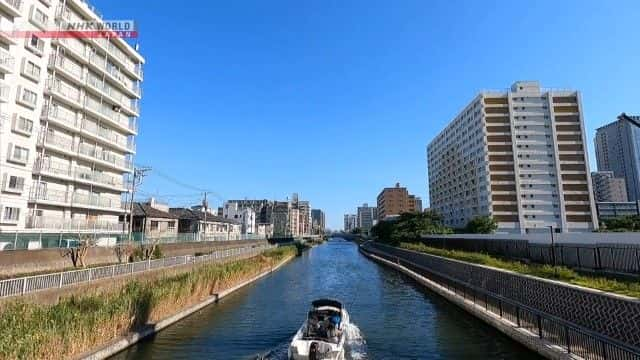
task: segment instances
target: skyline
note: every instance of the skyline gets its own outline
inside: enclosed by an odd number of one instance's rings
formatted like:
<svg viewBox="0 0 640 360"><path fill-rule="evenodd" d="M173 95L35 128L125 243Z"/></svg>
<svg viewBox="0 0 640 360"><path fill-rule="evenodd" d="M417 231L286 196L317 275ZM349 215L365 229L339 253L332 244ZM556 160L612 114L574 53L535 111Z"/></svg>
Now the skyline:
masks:
<svg viewBox="0 0 640 360"><path fill-rule="evenodd" d="M547 86L580 90L584 108L591 171L596 170L593 146L594 129L612 121L622 112L640 114L638 99L639 74L633 65L640 63L640 49L626 46L638 37L628 26L640 11L640 4L619 1L621 12L596 2L536 3L526 9L505 1L488 13L482 4L408 2L396 7L385 7L382 3L338 4L329 7L319 3L221 4L202 3L203 11L193 15L192 8L159 7L151 14L142 3L93 1L108 19L131 17L140 27L140 51L147 60L136 163L154 167L142 188L144 193L180 206L199 202L196 188L211 189L225 199L258 198L283 199L294 192L326 212L328 227L341 228L344 215L363 203L374 204L379 191L398 182L423 199L428 207L426 145L481 89L504 89L516 80L537 80ZM210 69L201 73L184 74L184 69ZM182 19L179 24L167 25L174 19ZM189 186L179 185L165 175Z"/></svg>

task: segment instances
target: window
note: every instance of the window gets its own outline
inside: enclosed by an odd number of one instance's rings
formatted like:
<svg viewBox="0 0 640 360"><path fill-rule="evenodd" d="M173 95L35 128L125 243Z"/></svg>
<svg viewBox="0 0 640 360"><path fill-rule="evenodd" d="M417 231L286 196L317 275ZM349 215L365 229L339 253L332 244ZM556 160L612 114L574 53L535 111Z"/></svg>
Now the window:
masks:
<svg viewBox="0 0 640 360"><path fill-rule="evenodd" d="M9 175L5 174L4 179L4 189L2 190L9 192L21 193L23 191L24 187L24 179L25 178L12 175Z"/></svg>
<svg viewBox="0 0 640 360"><path fill-rule="evenodd" d="M29 150L26 148L15 145L14 144L12 149L10 143L10 149L9 156L10 154L8 161L16 162L17 163L26 164L28 160L29 156Z"/></svg>
<svg viewBox="0 0 640 360"><path fill-rule="evenodd" d="M169 221L167 227L168 225L168 230L170 231L174 231L175 229L175 221Z"/></svg>
<svg viewBox="0 0 640 360"><path fill-rule="evenodd" d="M32 133L33 129L33 121L24 117L20 116L17 116L14 121L13 131L25 135L29 135Z"/></svg>
<svg viewBox="0 0 640 360"><path fill-rule="evenodd" d="M16 222L20 219L19 218L20 209L15 207L5 207L4 209L3 216L3 220L6 221L12 222Z"/></svg>
<svg viewBox="0 0 640 360"><path fill-rule="evenodd" d="M42 56L44 49L44 41L42 40L37 36L32 34L31 37L26 39L26 43L25 47L30 51L35 54L39 56Z"/></svg>
<svg viewBox="0 0 640 360"><path fill-rule="evenodd" d="M41 70L39 66L38 66L33 62L25 59L25 61L23 64L22 73L24 76L29 78L35 81L39 81L40 77Z"/></svg>
<svg viewBox="0 0 640 360"><path fill-rule="evenodd" d="M31 17L32 23L41 28L45 28L47 26L48 20L48 16L41 10L36 7L33 7L32 10Z"/></svg>
<svg viewBox="0 0 640 360"><path fill-rule="evenodd" d="M37 94L29 89L23 88L19 92L17 102L28 107L35 108L37 103Z"/></svg>
<svg viewBox="0 0 640 360"><path fill-rule="evenodd" d="M159 225L158 221L151 221L150 228L151 231L157 231L159 226Z"/></svg>

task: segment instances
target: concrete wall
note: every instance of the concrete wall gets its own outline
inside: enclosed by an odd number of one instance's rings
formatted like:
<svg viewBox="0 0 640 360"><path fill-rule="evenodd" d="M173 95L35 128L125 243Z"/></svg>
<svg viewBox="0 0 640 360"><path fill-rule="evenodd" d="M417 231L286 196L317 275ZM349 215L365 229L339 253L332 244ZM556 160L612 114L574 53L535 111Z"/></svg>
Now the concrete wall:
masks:
<svg viewBox="0 0 640 360"><path fill-rule="evenodd" d="M591 232L583 233L554 233L554 240L558 243L604 244L608 243L625 244L640 244L640 233L629 232L621 233L605 232L607 233ZM547 231L547 233L525 234L464 234L442 235L426 235L422 238L453 238L476 239L480 240L487 239L510 240L526 240L535 243L551 243L551 234Z"/></svg>
<svg viewBox="0 0 640 360"><path fill-rule="evenodd" d="M54 272L73 267L70 257L63 257L64 249L42 249L38 250L22 250L0 251L0 277L11 277L21 274L37 272ZM161 244L160 247L164 256L170 256L193 255L197 253L207 253L216 250L252 245L266 244L266 241L226 241L222 242L196 242L173 244ZM102 247L95 247L89 249L85 260L88 266L106 264L117 263L118 261L114 248Z"/></svg>

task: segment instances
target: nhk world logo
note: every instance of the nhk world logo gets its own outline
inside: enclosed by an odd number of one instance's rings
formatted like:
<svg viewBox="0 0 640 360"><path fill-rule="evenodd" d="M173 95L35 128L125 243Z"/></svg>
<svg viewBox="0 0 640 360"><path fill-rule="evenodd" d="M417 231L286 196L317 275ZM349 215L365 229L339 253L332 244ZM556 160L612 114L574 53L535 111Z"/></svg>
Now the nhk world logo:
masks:
<svg viewBox="0 0 640 360"><path fill-rule="evenodd" d="M138 38L138 33L136 25L133 20L107 20L103 21L63 21L58 27L49 29L39 30L16 30L8 31L0 30L1 31L8 34L13 37L19 37L28 38L35 36L42 38L112 38L116 37L125 38Z"/></svg>

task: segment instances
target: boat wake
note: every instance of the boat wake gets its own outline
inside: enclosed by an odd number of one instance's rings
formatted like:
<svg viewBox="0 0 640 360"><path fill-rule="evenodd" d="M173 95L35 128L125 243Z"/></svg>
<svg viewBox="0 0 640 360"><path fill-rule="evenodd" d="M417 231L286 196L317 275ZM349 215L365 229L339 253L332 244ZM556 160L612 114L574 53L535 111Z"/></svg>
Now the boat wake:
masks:
<svg viewBox="0 0 640 360"><path fill-rule="evenodd" d="M366 342L359 328L355 324L349 323L344 330L346 335L345 342L345 354L347 360L364 360L368 359ZM269 350L263 354L256 357L255 360L287 360L288 350L290 344L289 340L280 344Z"/></svg>

